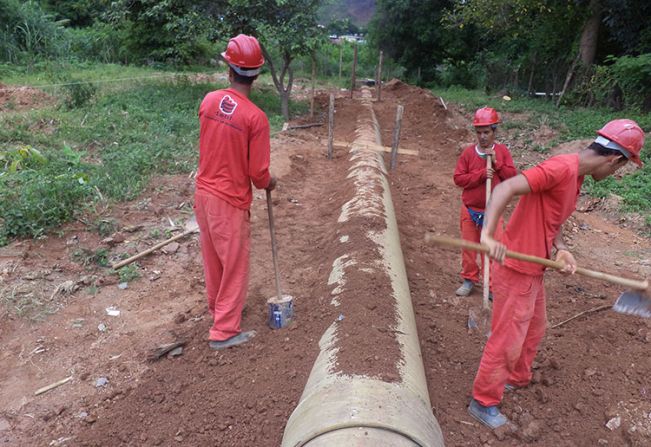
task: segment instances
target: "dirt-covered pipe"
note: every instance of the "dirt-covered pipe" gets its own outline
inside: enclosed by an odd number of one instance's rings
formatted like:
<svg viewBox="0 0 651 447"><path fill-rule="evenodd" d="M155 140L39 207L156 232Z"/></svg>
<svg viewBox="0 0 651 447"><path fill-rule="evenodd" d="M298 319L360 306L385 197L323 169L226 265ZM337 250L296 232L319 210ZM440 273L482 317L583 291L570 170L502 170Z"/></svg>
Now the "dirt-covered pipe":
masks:
<svg viewBox="0 0 651 447"><path fill-rule="evenodd" d="M405 446L438 447L444 445L442 433L431 409L397 224L382 154L368 148L382 144L378 125L372 106L370 90L364 89L361 94L364 111L358 118L357 137L351 147L348 180L351 184L352 196L343 204L337 225L337 243L341 253L334 262L329 282L333 287L331 304L339 315L320 338L320 351L298 405L287 422L282 447L361 446Z"/></svg>

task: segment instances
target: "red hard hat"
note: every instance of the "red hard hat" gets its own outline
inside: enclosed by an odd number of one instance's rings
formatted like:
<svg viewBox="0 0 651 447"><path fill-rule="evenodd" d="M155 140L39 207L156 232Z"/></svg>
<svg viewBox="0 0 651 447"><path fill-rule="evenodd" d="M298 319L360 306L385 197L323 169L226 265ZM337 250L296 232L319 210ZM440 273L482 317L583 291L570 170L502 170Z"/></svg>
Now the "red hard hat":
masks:
<svg viewBox="0 0 651 447"><path fill-rule="evenodd" d="M264 63L264 59L260 45L258 41L255 37L242 34L239 35L229 40L226 51L220 54L224 59L235 71L244 76L254 76L259 73L259 69Z"/></svg>
<svg viewBox="0 0 651 447"><path fill-rule="evenodd" d="M488 107L479 108L475 113L473 121L473 126L476 127L488 126L495 125L501 122L500 117L496 110L492 108Z"/></svg>
<svg viewBox="0 0 651 447"><path fill-rule="evenodd" d="M644 144L645 134L635 121L627 119L617 119L609 122L597 132L600 137L597 138L596 142L607 148L616 150L621 152L630 160L641 166L643 164L640 158L640 153Z"/></svg>

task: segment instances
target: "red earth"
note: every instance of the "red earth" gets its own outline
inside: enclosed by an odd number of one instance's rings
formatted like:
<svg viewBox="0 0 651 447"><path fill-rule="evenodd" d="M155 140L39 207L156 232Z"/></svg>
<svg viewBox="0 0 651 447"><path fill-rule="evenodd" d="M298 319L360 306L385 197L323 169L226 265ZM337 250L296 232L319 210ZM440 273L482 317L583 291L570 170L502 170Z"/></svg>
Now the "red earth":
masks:
<svg viewBox="0 0 651 447"><path fill-rule="evenodd" d="M287 329L274 331L266 327L267 299L275 294L264 194L256 192L251 211L252 232L251 281L242 327L259 332L249 344L221 352L209 351L206 338L210 324L204 300L201 259L195 235L138 261L137 278L129 280L127 289L119 288L117 275L93 262L98 252L115 261L122 253L134 254L179 231L191 212L193 184L189 175L155 178L139 199L106 210L95 227L78 221L43 239L18 241L0 249L0 360L0 444L28 446L171 446L176 445L279 446L285 423L297 403L318 352L318 342L324 330L338 314L331 306L328 276L338 250L333 230L341 203L350 192L345 179L348 163L346 150L336 147L334 160L326 160L326 126L282 131L272 141L272 169L281 181L273 196L283 290L294 296L297 320ZM651 389L649 349L651 327L648 321L603 310L590 313L557 327L553 326L582 311L612 303L621 289L597 281L548 273L546 278L550 326L536 360L533 385L505 396L502 410L516 423L518 430L493 433L478 424L465 412L485 337L467 329L468 312L481 306L480 292L459 300L453 293L459 283L460 253L425 244L423 235L428 231L457 237L460 191L452 183L452 173L461 148L473 140L468 112L451 105L448 111L429 92L394 81L383 90L383 100L374 104L385 145L390 144L397 103L405 106L400 147L419 151L417 156L399 155L397 170L389 174L432 405L449 446L505 446L529 444L536 446L650 445L651 441ZM579 263L585 267L638 277L651 277L651 241L617 225L619 217L606 216L585 197L579 210L568 222L569 243ZM352 142L360 104L346 96L337 98L335 141ZM149 359L155 348L173 341L184 342L182 355ZM543 157L513 146L517 166L523 169ZM360 349L349 352L363 365L364 330L358 329ZM37 396L35 390L68 377L69 382ZM319 96L319 120L327 119L327 96ZM111 229L110 240L100 236L93 228ZM396 364L382 363L388 378ZM111 305L121 312L117 317L106 314Z"/></svg>

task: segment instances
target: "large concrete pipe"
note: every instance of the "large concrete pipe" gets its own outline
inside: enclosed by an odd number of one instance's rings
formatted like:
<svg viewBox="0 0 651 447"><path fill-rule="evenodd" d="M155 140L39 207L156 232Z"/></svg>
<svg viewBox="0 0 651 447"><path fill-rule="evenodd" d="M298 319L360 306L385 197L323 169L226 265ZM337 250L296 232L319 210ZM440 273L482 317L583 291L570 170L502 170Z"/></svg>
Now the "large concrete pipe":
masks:
<svg viewBox="0 0 651 447"><path fill-rule="evenodd" d="M282 447L358 446L435 447L444 446L442 433L431 409L397 224L382 154L367 148L381 144L379 129L373 110L370 91L366 89L361 92L365 112L358 117L357 137L351 147L348 179L351 183L352 197L343 204L337 225L338 242L342 253L334 262L329 282L333 287L331 304L343 313L327 328L320 341L320 350L299 403L286 424ZM376 303L360 310L359 302L361 293L368 293ZM373 312L382 312L381 318L391 313L391 324L384 328L377 325L379 315ZM359 363L359 345L349 343L361 343L363 352L368 361ZM364 288L354 287L348 282L354 275L356 284L367 281ZM393 357L379 367L375 365L390 353ZM357 357L351 358L351 349Z"/></svg>

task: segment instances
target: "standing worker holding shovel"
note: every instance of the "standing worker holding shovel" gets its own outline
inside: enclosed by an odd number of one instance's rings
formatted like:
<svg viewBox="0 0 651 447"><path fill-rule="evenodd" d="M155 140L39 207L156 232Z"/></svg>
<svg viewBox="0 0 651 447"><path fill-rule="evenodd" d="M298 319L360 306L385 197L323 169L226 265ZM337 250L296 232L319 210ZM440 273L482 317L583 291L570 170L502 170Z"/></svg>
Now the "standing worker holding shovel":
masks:
<svg viewBox="0 0 651 447"><path fill-rule="evenodd" d="M252 201L252 184L259 189L274 190L277 180L270 175L270 129L267 117L249 98L253 81L257 78L264 61L260 45L254 37L241 34L230 40L222 56L229 66L229 88L208 93L199 108L200 134L200 158L196 180L195 211L200 231L200 242L204 267L208 307L213 319L213 324L209 332L209 347L218 350L245 343L255 335L255 331L242 332L240 326L248 285L250 237L250 205Z"/></svg>
<svg viewBox="0 0 651 447"><path fill-rule="evenodd" d="M463 188L460 221L461 237L466 240L479 243L487 195L491 194L487 184L492 182L492 189L501 182L517 174L510 152L506 146L495 142L497 125L501 122L499 115L493 108L485 107L477 110L474 116L473 122L476 132L478 144L474 144L465 148L458 161L454 174L454 181L457 186ZM479 281L480 271L477 261L477 252L469 250L462 250L462 269L461 274L463 282L456 292L456 296L468 296ZM496 238L499 239L501 222L497 225ZM487 273L488 266L484 264L484 257L482 257L482 269Z"/></svg>
<svg viewBox="0 0 651 447"><path fill-rule="evenodd" d="M499 185L494 191L487 208L480 241L490 249L490 257L500 262L493 265L493 288L494 296L491 334L485 346L473 387L469 413L484 424L494 429L509 422L498 408L505 390L528 386L532 377L532 364L546 328L546 307L543 280L544 266L513 259L505 259L507 249L548 259L552 257L552 249L556 248L556 260L564 264L563 273L572 274L577 270L576 260L563 242L562 225L575 209L578 195L585 176L590 175L597 182L613 174L630 160L641 166L640 153L644 143L644 133L634 120L618 119L608 123L597 132L598 136L594 142L578 153L555 156ZM521 197L509 221L501 242L494 239L495 231L509 201L516 196Z"/></svg>

